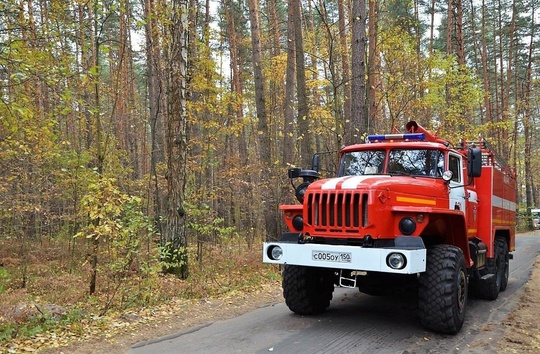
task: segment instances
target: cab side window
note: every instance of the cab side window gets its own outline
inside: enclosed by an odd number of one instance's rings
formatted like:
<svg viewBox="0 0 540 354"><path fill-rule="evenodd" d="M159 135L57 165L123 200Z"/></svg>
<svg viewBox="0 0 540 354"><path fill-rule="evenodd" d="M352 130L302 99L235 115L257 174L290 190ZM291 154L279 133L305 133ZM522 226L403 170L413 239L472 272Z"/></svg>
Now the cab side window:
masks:
<svg viewBox="0 0 540 354"><path fill-rule="evenodd" d="M461 163L459 157L455 155L450 155L449 158L449 169L452 173L453 175L451 180L455 182L461 182L461 169L460 167Z"/></svg>

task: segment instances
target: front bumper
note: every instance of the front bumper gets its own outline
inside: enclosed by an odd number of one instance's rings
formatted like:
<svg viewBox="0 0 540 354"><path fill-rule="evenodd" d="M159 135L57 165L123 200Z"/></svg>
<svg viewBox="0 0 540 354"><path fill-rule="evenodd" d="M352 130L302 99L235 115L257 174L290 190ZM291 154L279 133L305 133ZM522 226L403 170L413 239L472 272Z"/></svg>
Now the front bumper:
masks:
<svg viewBox="0 0 540 354"><path fill-rule="evenodd" d="M273 264L285 264L338 269L344 269L360 271L372 271L401 274L412 274L426 271L426 255L427 253L425 248L412 249L394 248L366 248L358 246L315 244L306 243L302 244L287 242L265 242L263 245L263 262ZM390 267L387 262L388 257L393 253L400 253L406 258L406 265L401 269L395 269ZM271 252L273 247L281 247L282 251L282 256L277 260L271 258Z"/></svg>

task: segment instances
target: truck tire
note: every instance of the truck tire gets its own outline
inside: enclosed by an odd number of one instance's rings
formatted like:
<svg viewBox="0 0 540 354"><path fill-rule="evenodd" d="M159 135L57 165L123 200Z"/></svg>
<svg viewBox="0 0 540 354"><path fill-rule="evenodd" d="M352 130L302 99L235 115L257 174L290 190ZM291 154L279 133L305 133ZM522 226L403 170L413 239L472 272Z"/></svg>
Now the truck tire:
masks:
<svg viewBox="0 0 540 354"><path fill-rule="evenodd" d="M496 281L500 291L502 292L507 288L509 275L509 256L508 245L505 239L501 237L496 237L495 244L495 252L497 256L496 261L497 266L496 273Z"/></svg>
<svg viewBox="0 0 540 354"><path fill-rule="evenodd" d="M301 315L313 315L321 313L327 309L333 296L334 287L334 283L333 279L334 275L334 271L324 268L319 268L289 265L285 265L282 284L285 301L290 310Z"/></svg>
<svg viewBox="0 0 540 354"><path fill-rule="evenodd" d="M427 249L427 257L426 272L421 273L419 279L419 302L420 318L423 325L429 329L441 333L454 334L458 333L464 322L466 306L468 301L468 284L467 271L463 253L460 248L450 245L437 245Z"/></svg>

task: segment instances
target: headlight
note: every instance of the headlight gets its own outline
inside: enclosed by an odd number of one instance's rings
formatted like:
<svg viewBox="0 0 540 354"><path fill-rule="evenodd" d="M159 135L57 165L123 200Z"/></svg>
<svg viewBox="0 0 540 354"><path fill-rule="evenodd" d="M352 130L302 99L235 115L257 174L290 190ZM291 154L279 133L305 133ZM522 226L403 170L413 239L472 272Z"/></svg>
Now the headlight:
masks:
<svg viewBox="0 0 540 354"><path fill-rule="evenodd" d="M270 247L267 252L268 256L271 260L279 260L282 258L283 252L282 248L279 246L270 246Z"/></svg>
<svg viewBox="0 0 540 354"><path fill-rule="evenodd" d="M401 219L399 223L399 228L401 232L405 235L410 235L414 232L416 228L416 224L414 220L413 219L409 217L404 217L406 218Z"/></svg>
<svg viewBox="0 0 540 354"><path fill-rule="evenodd" d="M442 176L444 181L447 182L449 182L453 177L453 172L449 170L445 171L444 171Z"/></svg>
<svg viewBox="0 0 540 354"><path fill-rule="evenodd" d="M399 253L390 253L387 257L386 262L387 264L390 268L399 270L404 268L406 266L407 262L406 258L403 254Z"/></svg>

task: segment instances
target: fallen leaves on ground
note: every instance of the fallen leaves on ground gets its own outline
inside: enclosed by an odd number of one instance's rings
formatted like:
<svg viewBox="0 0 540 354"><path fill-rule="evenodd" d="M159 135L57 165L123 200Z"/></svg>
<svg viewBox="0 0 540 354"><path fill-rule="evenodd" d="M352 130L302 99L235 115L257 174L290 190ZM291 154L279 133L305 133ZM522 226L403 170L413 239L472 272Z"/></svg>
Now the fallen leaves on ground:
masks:
<svg viewBox="0 0 540 354"><path fill-rule="evenodd" d="M540 323L537 318L540 313L540 258L538 258L533 267L531 278L526 284L523 293L519 302L515 309L509 315L504 323L506 327L503 340L499 344L499 352L510 353L540 353Z"/></svg>
<svg viewBox="0 0 540 354"><path fill-rule="evenodd" d="M273 301L281 292L279 283L261 284L250 292L243 293L236 291L231 292L217 298L191 299L174 299L157 306L121 313L116 313L98 317L91 317L83 319L79 322L64 326L52 331L41 333L25 339L14 339L0 346L0 353L10 354L35 352L47 349L51 350L66 347L76 342L83 342L98 338L110 339L121 334L134 333L145 327L144 331L148 334L148 327L157 327L175 317L175 321L184 319L184 325L191 325L194 316L199 318L203 321L212 321L215 316L219 316L217 308L223 313L228 311L228 307L234 307L243 302L254 303L255 306Z"/></svg>

